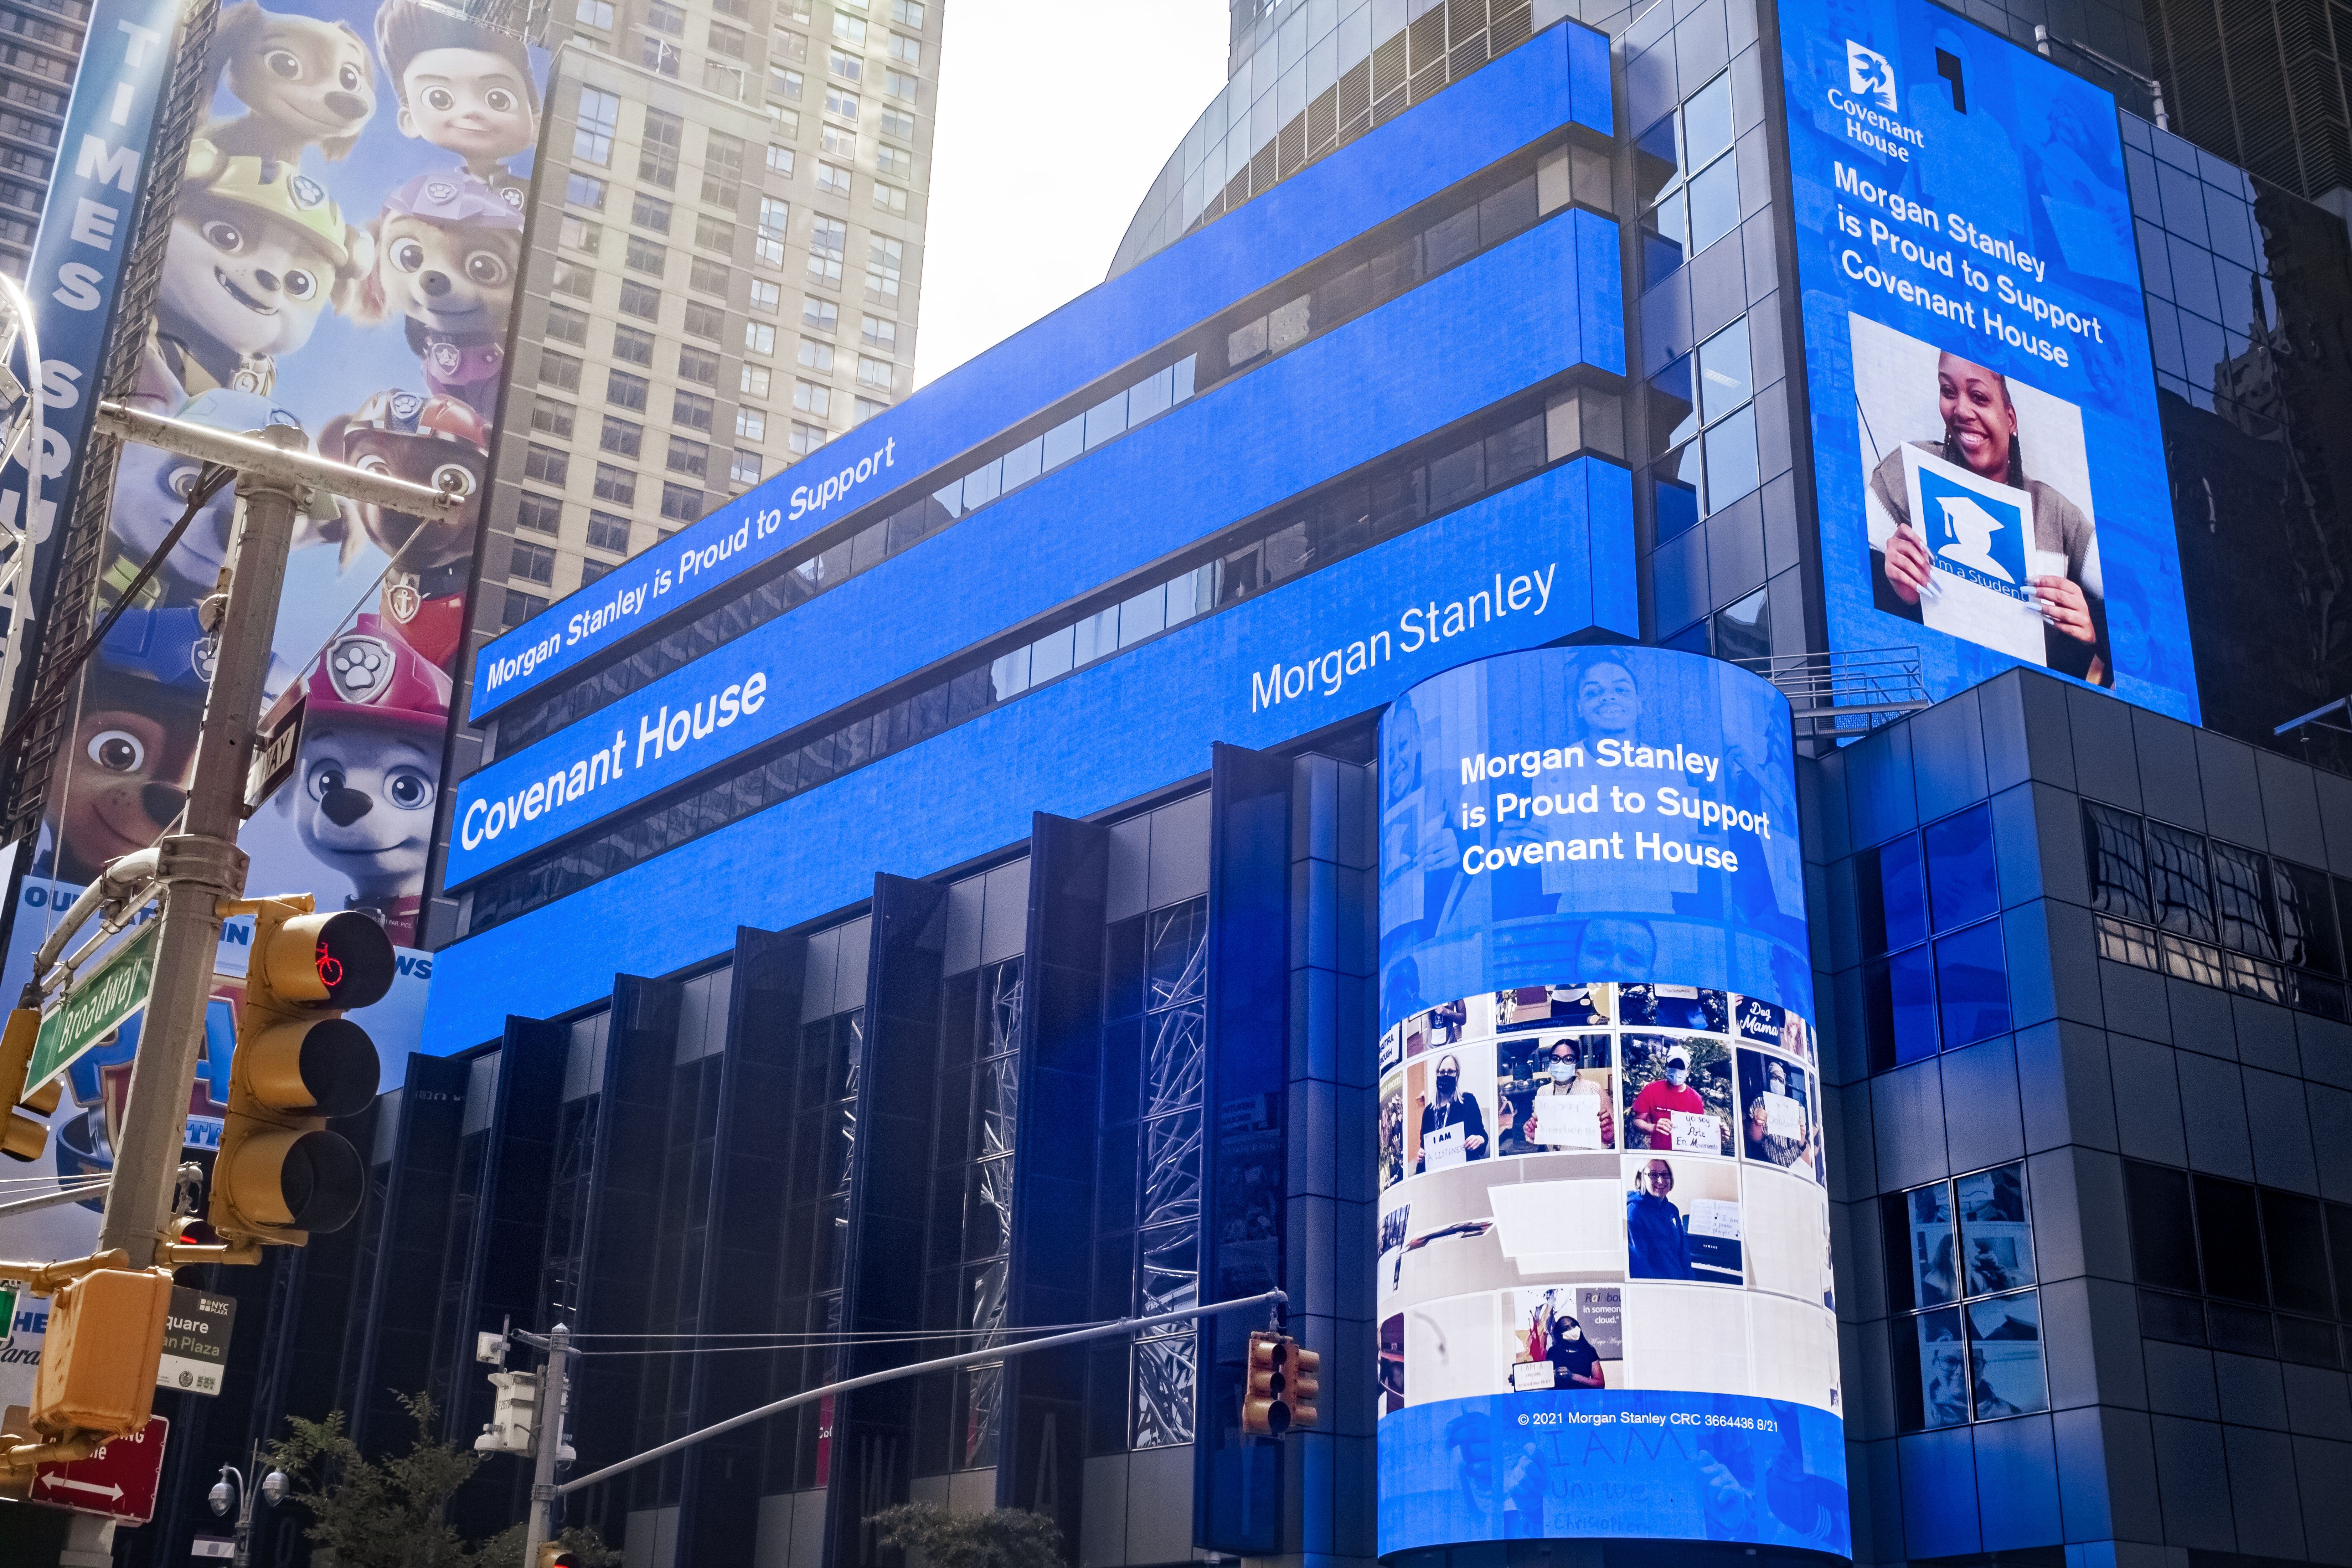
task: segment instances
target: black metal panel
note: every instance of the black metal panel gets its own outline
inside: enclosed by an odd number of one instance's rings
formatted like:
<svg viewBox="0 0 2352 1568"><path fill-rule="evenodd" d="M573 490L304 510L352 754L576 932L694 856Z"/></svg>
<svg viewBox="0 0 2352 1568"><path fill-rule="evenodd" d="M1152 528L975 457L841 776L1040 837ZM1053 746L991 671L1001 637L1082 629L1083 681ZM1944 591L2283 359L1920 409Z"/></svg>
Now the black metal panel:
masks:
<svg viewBox="0 0 2352 1568"><path fill-rule="evenodd" d="M414 1429L397 1397L426 1391L435 1358L435 1314L419 1296L436 1288L449 1261L448 1219L452 1210L470 1062L464 1058L409 1055L358 1366L349 1410L352 1437L370 1452L406 1446Z"/></svg>
<svg viewBox="0 0 2352 1568"><path fill-rule="evenodd" d="M1205 1131L1201 1300L1205 1304L1257 1293L1280 1282L1259 1250L1225 1252L1219 1172L1280 1148L1281 1099L1286 1079L1290 761L1220 743L1212 752L1208 1084ZM1195 1540L1202 1547L1254 1556L1280 1552L1282 1464L1278 1443L1243 1436L1238 1427L1248 1331L1263 1322L1249 1314L1206 1319L1201 1324L1195 1434Z"/></svg>
<svg viewBox="0 0 2352 1568"><path fill-rule="evenodd" d="M856 1112L858 1139L849 1207L850 1243L842 1321L850 1332L920 1328L923 1246L936 1095L936 1075L948 894L943 885L877 874L872 910L865 1044ZM907 1500L911 1458L912 1382L900 1381L840 1398L835 1405L826 1528L832 1563L842 1568L861 1568L882 1560L864 1521L880 1509ZM852 1347L842 1359L848 1376L882 1369L904 1359L904 1346Z"/></svg>
<svg viewBox="0 0 2352 1568"><path fill-rule="evenodd" d="M1007 1284L1009 1326L1080 1322L1089 1316L1089 1280L1084 1263L1093 1249L1094 1139L1097 1116L1104 930L1110 834L1105 826L1036 813L1033 820L1024 981L1024 1003L1012 1236ZM1079 1346L1013 1358L1006 1366L997 1504L1046 1513L1061 1523L1066 1557L1076 1562L1083 1488L1087 1350Z"/></svg>
<svg viewBox="0 0 2352 1568"><path fill-rule="evenodd" d="M704 1334L772 1332L774 1302L758 1285L773 1279L783 1230L789 1144L778 1133L790 1123L807 944L806 938L739 927L736 936L727 1037L717 1109L719 1121L698 1321ZM690 1449L684 1458L677 1560L681 1563L750 1562L755 1546L763 1433L754 1425ZM699 1429L775 1397L776 1355L731 1352L697 1357L689 1395L689 1428Z"/></svg>

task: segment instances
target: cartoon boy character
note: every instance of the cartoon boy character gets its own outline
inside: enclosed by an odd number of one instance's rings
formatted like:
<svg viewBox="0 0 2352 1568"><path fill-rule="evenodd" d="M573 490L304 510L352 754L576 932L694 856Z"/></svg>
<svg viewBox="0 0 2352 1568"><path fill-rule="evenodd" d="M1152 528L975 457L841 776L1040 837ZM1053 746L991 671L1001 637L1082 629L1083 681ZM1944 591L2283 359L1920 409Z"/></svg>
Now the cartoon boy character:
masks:
<svg viewBox="0 0 2352 1568"><path fill-rule="evenodd" d="M384 580L378 615L413 648L452 676L464 634L467 593L488 459L488 421L471 406L452 397L391 389L373 395L353 414L331 420L322 434L322 451L331 458L464 498L466 504L449 517L428 523L413 514L372 503L357 503L342 543L347 562L363 539L395 559Z"/></svg>
<svg viewBox="0 0 2352 1568"><path fill-rule="evenodd" d="M321 862L349 876L355 888L348 907L379 913L395 944L415 946L440 772L442 743L453 691L451 679L383 626L377 616L362 613L352 629L332 641L305 684L306 712L296 786L280 792L281 808L295 813L299 836Z"/></svg>
<svg viewBox="0 0 2352 1568"><path fill-rule="evenodd" d="M409 346L419 355L429 392L464 401L487 418L493 416L503 363L503 347L520 256L523 219L482 182L462 174L417 175L393 192L373 226L375 266L361 286L358 319L368 323L404 315Z"/></svg>
<svg viewBox="0 0 2352 1568"><path fill-rule="evenodd" d="M132 402L170 415L190 397L220 387L268 396L274 391L278 358L301 349L329 309L342 312L373 257L369 235L345 224L340 208L320 184L285 162L225 153L208 140L193 141L158 289L155 313Z"/></svg>
<svg viewBox="0 0 2352 1568"><path fill-rule="evenodd" d="M500 161L536 147L541 99L522 37L421 0L384 0L374 21L379 52L400 102L397 124L404 134L460 155L462 171L492 188L519 212L529 184L508 172Z"/></svg>
<svg viewBox="0 0 2352 1568"><path fill-rule="evenodd" d="M349 24L268 11L249 0L223 11L213 39L213 57L225 73L227 89L247 108L245 116L211 122L203 132L224 153L299 163L303 149L316 143L329 162L347 158L376 108L373 63L363 39Z"/></svg>

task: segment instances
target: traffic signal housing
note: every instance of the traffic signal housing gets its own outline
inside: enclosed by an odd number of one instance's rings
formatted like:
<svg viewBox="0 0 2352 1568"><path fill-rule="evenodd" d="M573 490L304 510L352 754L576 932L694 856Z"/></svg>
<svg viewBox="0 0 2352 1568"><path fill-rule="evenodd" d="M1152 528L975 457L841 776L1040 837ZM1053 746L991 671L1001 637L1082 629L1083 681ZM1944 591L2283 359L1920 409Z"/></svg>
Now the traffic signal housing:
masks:
<svg viewBox="0 0 2352 1568"><path fill-rule="evenodd" d="M254 900L255 926L223 1130L215 1166L208 1221L224 1239L300 1246L311 1232L337 1230L354 1215L364 1190L365 1163L347 1141L327 1130L328 1120L362 1111L378 1091L379 1060L373 1040L343 1011L373 1004L389 991L394 973L394 947L380 923L358 912L315 913L306 896Z"/></svg>
<svg viewBox="0 0 2352 1568"><path fill-rule="evenodd" d="M49 1117L56 1111L65 1086L62 1072L27 1097L26 1082L42 1017L38 1008L20 1008L10 1011L5 1031L0 1033L0 1153L24 1163L38 1160L46 1149Z"/></svg>
<svg viewBox="0 0 2352 1568"><path fill-rule="evenodd" d="M1288 1430L1292 1414L1285 1397L1286 1379L1282 1337L1270 1331L1260 1331L1250 1333L1242 1412L1242 1428L1244 1434L1280 1436Z"/></svg>
<svg viewBox="0 0 2352 1568"><path fill-rule="evenodd" d="M1319 1393L1319 1353L1301 1348L1294 1338L1284 1336L1281 1341L1284 1366L1284 1396L1288 1405L1290 1425L1300 1427L1312 1427L1318 1424L1318 1415L1315 1401Z"/></svg>
<svg viewBox="0 0 2352 1568"><path fill-rule="evenodd" d="M58 1438L75 1432L121 1436L142 1430L150 1418L170 1306L173 1278L168 1269L133 1270L114 1268L89 1271L59 1287L53 1297L29 1413L30 1423L44 1435Z"/></svg>

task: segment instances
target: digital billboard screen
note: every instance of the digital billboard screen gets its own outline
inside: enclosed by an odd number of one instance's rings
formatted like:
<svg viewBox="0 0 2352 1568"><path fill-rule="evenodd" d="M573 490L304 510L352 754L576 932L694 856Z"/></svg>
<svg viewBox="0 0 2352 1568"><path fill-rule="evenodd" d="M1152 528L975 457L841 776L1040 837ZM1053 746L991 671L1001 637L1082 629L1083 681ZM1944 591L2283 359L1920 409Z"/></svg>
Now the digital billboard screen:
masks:
<svg viewBox="0 0 2352 1568"><path fill-rule="evenodd" d="M1917 645L1930 694L1939 699L2019 664L2042 667L2193 723L2199 710L2119 129L2110 94L1927 0L1791 0L1780 15L1822 555L1831 647L1848 649Z"/></svg>
<svg viewBox="0 0 2352 1568"><path fill-rule="evenodd" d="M1655 648L1594 647L1499 655L1421 682L1392 703L1381 724L1377 1451L1381 1554L1518 1538L1614 1537L1725 1541L1851 1553L1823 1142L1822 1084L1813 1016L1788 702L1769 682L1721 661Z"/></svg>

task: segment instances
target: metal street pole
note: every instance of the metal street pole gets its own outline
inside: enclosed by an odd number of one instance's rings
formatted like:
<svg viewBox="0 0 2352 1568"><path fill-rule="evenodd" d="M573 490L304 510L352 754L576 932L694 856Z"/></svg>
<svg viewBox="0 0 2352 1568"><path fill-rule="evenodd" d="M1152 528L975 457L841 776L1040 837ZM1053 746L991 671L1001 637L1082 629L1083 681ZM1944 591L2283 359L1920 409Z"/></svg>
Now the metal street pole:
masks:
<svg viewBox="0 0 2352 1568"><path fill-rule="evenodd" d="M568 1326L560 1322L550 1331L548 1348L549 1358L541 1376L535 1436L537 1445L523 1557L524 1568L535 1568L541 1546L551 1538L552 1506L556 1498L555 1471L563 1445L568 1402L568 1379L566 1373L570 1337Z"/></svg>

